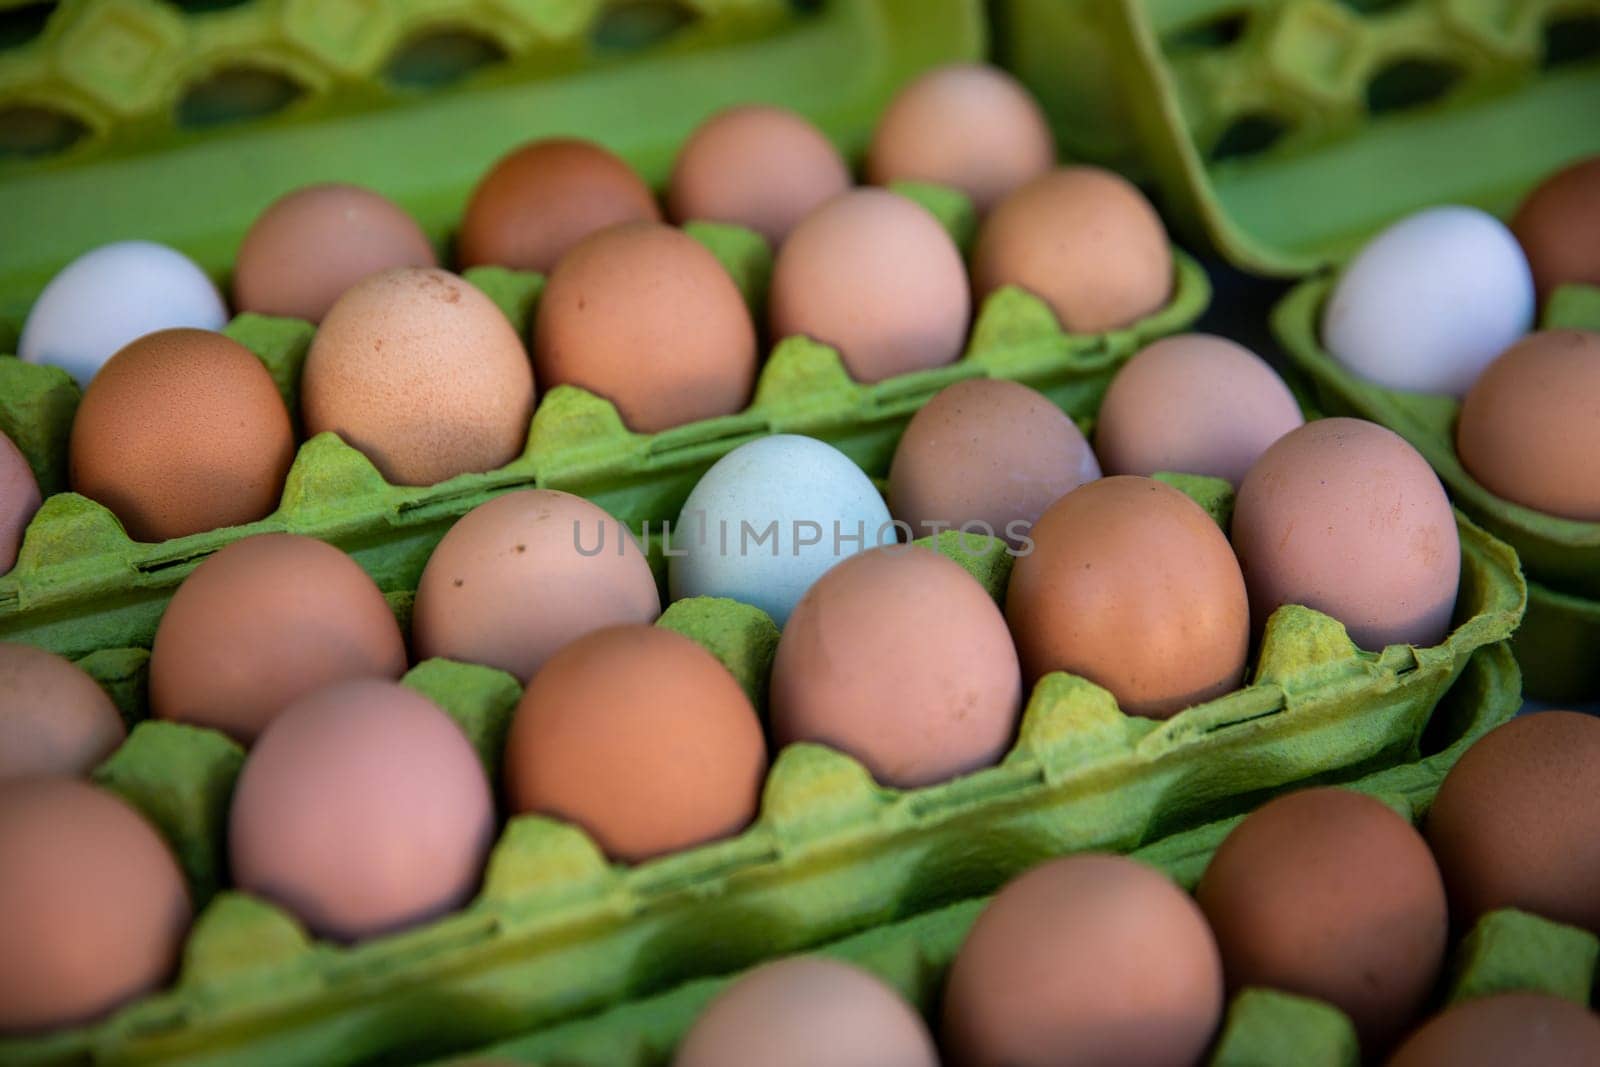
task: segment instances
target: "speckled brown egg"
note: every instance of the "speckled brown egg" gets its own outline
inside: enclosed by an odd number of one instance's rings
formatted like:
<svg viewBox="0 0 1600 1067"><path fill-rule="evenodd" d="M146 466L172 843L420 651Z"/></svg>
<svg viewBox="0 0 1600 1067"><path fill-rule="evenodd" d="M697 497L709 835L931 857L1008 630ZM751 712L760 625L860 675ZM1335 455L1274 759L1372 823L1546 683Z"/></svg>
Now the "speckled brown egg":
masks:
<svg viewBox="0 0 1600 1067"><path fill-rule="evenodd" d="M596 144L576 139L554 138L526 144L499 160L478 184L468 202L457 238L457 258L462 268L488 264L547 274L572 247L592 233L621 222L660 220L661 214L650 189L624 161Z"/></svg>
<svg viewBox="0 0 1600 1067"><path fill-rule="evenodd" d="M307 356L301 384L302 411L308 434L332 431L366 455L389 482L402 485L431 485L460 474L495 470L522 453L534 407L534 376L527 354L509 321L485 294L459 277L438 269L398 268L369 277L342 295L320 325Z"/></svg>
<svg viewBox="0 0 1600 1067"><path fill-rule="evenodd" d="M1071 333L1095 334L1127 326L1165 307L1173 288L1174 264L1165 229L1154 208L1136 187L1111 171L1085 166L1058 168L1030 181L1000 202L981 226L971 262L973 286L979 301L1003 286L1017 286L1042 299L1052 308L1063 329Z"/></svg>
<svg viewBox="0 0 1600 1067"><path fill-rule="evenodd" d="M1456 428L1457 451L1464 467L1486 488L1502 498L1548 514L1586 521L1600 520L1600 431L1600 334L1575 329L1534 332L1505 351L1488 366L1464 398Z"/></svg>
<svg viewBox="0 0 1600 1067"><path fill-rule="evenodd" d="M361 678L396 679L407 669L405 644L397 622L378 586L352 558L333 546L310 537L277 533L253 536L227 546L205 560L182 582L163 614L155 635L148 669L152 713L162 718L216 729L245 744L253 742L279 712L299 698L336 682Z"/></svg>
<svg viewBox="0 0 1600 1067"><path fill-rule="evenodd" d="M660 627L635 624L608 627L580 637L555 653L532 679L517 708L505 750L505 779L510 809L515 813L535 812L576 823L613 859L636 862L735 834L755 817L766 766L765 746L756 713L738 682L712 654L687 637Z"/></svg>
<svg viewBox="0 0 1600 1067"><path fill-rule="evenodd" d="M1088 1067L1101 1064L1188 1065L1199 1062L1219 1022L1223 1003L1223 982L1217 947L1195 902L1160 871L1125 857L1089 854L1050 861L1007 883L978 917L954 961L944 990L942 1046L948 1067Z"/></svg>
<svg viewBox="0 0 1600 1067"><path fill-rule="evenodd" d="M888 499L893 517L910 525L913 537L930 536L945 528L966 529L1004 538L1014 548L1050 505L1080 484L1101 477L1096 457L1074 422L1043 395L1019 383L995 379L971 379L944 388L912 417L895 451L889 474Z"/></svg>
<svg viewBox="0 0 1600 1067"><path fill-rule="evenodd" d="M637 223L601 231L580 243L556 267L541 298L534 330L534 356L540 378L547 388L562 384L576 385L614 402L626 426L643 434L742 410L749 401L756 374L756 335L749 311L730 275L706 248L677 229L652 223Z"/></svg>
<svg viewBox="0 0 1600 1067"><path fill-rule="evenodd" d="M127 733L122 719L107 693L85 672L62 656L28 645L0 642L0 781L34 775L85 775L119 747Z"/></svg>
<svg viewBox="0 0 1600 1067"><path fill-rule="evenodd" d="M42 503L42 496L35 476L26 458L7 435L0 433L0 575L4 575L13 567L17 559L27 526Z"/></svg>
<svg viewBox="0 0 1600 1067"><path fill-rule="evenodd" d="M1464 1001L1434 1017L1410 1036L1387 1062L1389 1067L1572 1067L1579 1064L1600 1063L1600 1018L1586 1008L1561 997L1533 992L1505 992Z"/></svg>
<svg viewBox="0 0 1600 1067"><path fill-rule="evenodd" d="M1232 539L1250 591L1252 614L1260 627L1281 604L1300 604L1319 610L1343 623L1357 646L1374 651L1396 642L1430 647L1447 634L1459 584L1460 546L1452 509L1437 476L1416 450L1392 431L1360 419L1332 418L1314 421L1283 436L1264 453L1239 486L1232 523Z"/></svg>
<svg viewBox="0 0 1600 1067"><path fill-rule="evenodd" d="M1230 991L1257 985L1325 1000L1350 1015L1368 1055L1381 1053L1419 1013L1430 994L1443 962L1448 926L1444 885L1425 841L1410 823L1376 798L1347 790L1317 787L1270 800L1233 829L1213 857L1195 893L1219 943Z"/></svg>
<svg viewBox="0 0 1600 1067"><path fill-rule="evenodd" d="M178 327L146 335L124 347L97 373L85 392L74 419L69 443L71 488L111 509L135 541L158 541L259 520L275 510L296 448L288 412L265 366L249 349L218 332Z"/></svg>
<svg viewBox="0 0 1600 1067"><path fill-rule="evenodd" d="M1033 529L1013 567L1005 610L1028 680L1052 671L1069 671L1109 689L1126 713L1160 718L1231 691L1241 681L1250 638L1249 608L1243 578L1226 538L1204 509L1178 490L1151 479L1121 475L1087 483L1055 502Z"/></svg>
<svg viewBox="0 0 1600 1067"><path fill-rule="evenodd" d="M698 127L681 149L669 181L666 202L673 221L708 220L739 224L762 234L774 248L780 245L792 228L818 205L850 187L851 175L837 149L816 127L795 112L771 106L745 105L718 112Z"/></svg>
<svg viewBox="0 0 1600 1067"><path fill-rule="evenodd" d="M1527 196L1511 221L1511 228L1528 258L1541 301L1563 284L1600 285L1600 155L1579 159L1546 179Z"/></svg>
<svg viewBox="0 0 1600 1067"><path fill-rule="evenodd" d="M184 878L164 840L139 813L115 795L69 778L33 778L0 783L0 1034L24 1034L90 1022L165 983L176 968L192 915Z"/></svg>

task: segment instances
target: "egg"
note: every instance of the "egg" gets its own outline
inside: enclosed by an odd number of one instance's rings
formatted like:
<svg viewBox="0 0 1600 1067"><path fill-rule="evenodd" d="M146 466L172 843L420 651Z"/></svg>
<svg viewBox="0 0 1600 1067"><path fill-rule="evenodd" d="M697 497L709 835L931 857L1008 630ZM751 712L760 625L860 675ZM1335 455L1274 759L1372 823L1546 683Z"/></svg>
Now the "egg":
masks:
<svg viewBox="0 0 1600 1067"><path fill-rule="evenodd" d="M1558 996L1532 992L1504 992L1469 1000L1447 1009L1414 1032L1388 1061L1388 1067L1503 1067L1512 1063L1520 1067L1571 1067L1578 1064L1600 1063L1600 1018L1584 1007Z"/></svg>
<svg viewBox="0 0 1600 1067"><path fill-rule="evenodd" d="M828 745L860 760L878 782L902 789L928 785L998 762L1012 742L1024 694L1017 657L1003 616L983 586L958 563L927 548L907 545L878 547L848 558L825 573L802 598L781 633L770 684L772 734L777 745L806 741Z"/></svg>
<svg viewBox="0 0 1600 1067"><path fill-rule="evenodd" d="M535 403L534 372L514 327L486 295L459 277L438 269L398 268L370 276L344 293L324 318L307 354L301 385L302 412L308 434L332 431L366 455L389 483L403 485L431 485L465 473L485 472L505 465L522 453Z"/></svg>
<svg viewBox="0 0 1600 1067"><path fill-rule="evenodd" d="M931 213L909 199L881 189L858 189L836 196L806 217L790 232L775 261L769 297L770 330L775 339L801 334L837 349L847 371L858 382L873 383L901 374L950 364L961 356L971 312L971 301L961 256L953 240Z"/></svg>
<svg viewBox="0 0 1600 1067"><path fill-rule="evenodd" d="M1001 69L981 64L952 64L931 69L897 92L875 128L866 159L866 178L877 185L906 179L952 186L966 194L982 214L1011 191L1051 168L1055 154L1054 139L1041 109L1022 85Z"/></svg>
<svg viewBox="0 0 1600 1067"><path fill-rule="evenodd" d="M1077 486L1102 474L1094 453L1072 419L1040 393L1019 383L995 379L971 379L950 385L938 393L912 417L895 450L889 474L888 499L893 516L909 525L914 537L932 536L943 529L959 529L1001 537L1015 548L1049 505Z"/></svg>
<svg viewBox="0 0 1600 1067"><path fill-rule="evenodd" d="M236 255L232 282L235 304L240 311L321 321L340 295L367 276L395 267L434 267L438 264L431 245L418 224L396 204L376 192L355 185L332 183L301 187L273 202L249 228Z"/></svg>
<svg viewBox="0 0 1600 1067"><path fill-rule="evenodd" d="M981 912L953 961L944 991L942 1044L948 1067L1070 1067L1108 1064L1187 1065L1199 1062L1219 1023L1223 1004L1223 982L1217 947L1196 904L1162 872L1122 856L1087 854L1050 861L1009 882Z"/></svg>
<svg viewBox="0 0 1600 1067"><path fill-rule="evenodd" d="M658 587L648 562L629 530L598 506L571 494L550 490L525 490L502 495L469 511L446 534L429 559L418 586L413 615L413 641L419 658L440 657L492 666L510 672L526 683L558 648L587 633L613 623L652 623L661 611Z"/></svg>
<svg viewBox="0 0 1600 1067"><path fill-rule="evenodd" d="M1078 334L1096 334L1128 326L1166 306L1174 285L1174 263L1166 232L1154 208L1135 186L1110 171L1086 165L1054 169L1027 182L998 203L980 228L971 259L972 285L979 301L1004 286L1018 286L1049 304L1063 330Z"/></svg>
<svg viewBox="0 0 1600 1067"><path fill-rule="evenodd" d="M815 126L793 111L770 106L748 105L721 110L699 126L681 148L669 180L666 200L669 214L678 223L699 219L739 224L762 234L774 248L779 246L792 228L821 203L851 187L851 175L837 149Z"/></svg>
<svg viewBox="0 0 1600 1067"><path fill-rule="evenodd" d="M126 735L124 723L107 693L85 672L62 656L28 645L0 642L0 781L37 775L84 776L119 747Z"/></svg>
<svg viewBox="0 0 1600 1067"><path fill-rule="evenodd" d="M42 495L36 478L26 458L7 435L0 433L0 576L9 571L16 563L27 526L42 503Z"/></svg>
<svg viewBox="0 0 1600 1067"><path fill-rule="evenodd" d="M1460 546L1452 509L1441 483L1421 455L1393 431L1359 419L1331 418L1311 422L1279 439L1264 453L1239 486L1232 523L1232 539L1250 591L1252 615L1261 626L1280 605L1294 603L1317 609L1342 622L1358 647L1376 651L1390 644L1435 645L1448 633L1459 584Z"/></svg>
<svg viewBox="0 0 1600 1067"><path fill-rule="evenodd" d="M286 707L266 728L244 762L230 806L228 832L231 871L236 887L274 902L302 921L315 936L355 942L409 927L458 908L475 893L495 831L495 813L483 764L455 721L427 699L395 682L355 679L320 689Z"/></svg>
<svg viewBox="0 0 1600 1067"><path fill-rule="evenodd" d="M526 144L500 159L478 183L468 202L455 243L460 266L495 265L547 274L572 247L592 233L621 222L660 220L661 215L650 189L624 161L596 144L576 139L554 138Z"/></svg>
<svg viewBox="0 0 1600 1067"><path fill-rule="evenodd" d="M1481 210L1456 205L1426 209L1396 222L1369 241L1342 271L1322 311L1321 338L1330 356L1356 375L1385 388L1462 396L1492 359L1531 328L1535 308L1533 280L1526 257L1505 225Z"/></svg>
<svg viewBox="0 0 1600 1067"><path fill-rule="evenodd" d="M215 285L193 261L172 248L146 241L124 241L98 247L80 256L57 273L36 298L23 325L17 355L24 361L62 367L84 388L112 355L137 339L154 332L179 327L219 331L228 321L228 312Z"/></svg>
<svg viewBox="0 0 1600 1067"><path fill-rule="evenodd" d="M1600 452L1600 333L1577 330L1555 330L1532 333L1498 356L1466 394L1456 426L1457 451L1464 467L1480 484L1502 498L1548 514L1584 521L1600 521L1600 467L1593 461Z"/></svg>
<svg viewBox="0 0 1600 1067"><path fill-rule="evenodd" d="M1600 804L1592 785L1600 771L1600 720L1576 712L1552 711L1513 718L1472 745L1445 777L1424 826L1449 892L1453 918L1464 928L1489 910L1513 907L1600 933Z"/></svg>
<svg viewBox="0 0 1600 1067"><path fill-rule="evenodd" d="M818 1067L938 1067L939 1059L924 1021L898 993L873 974L851 964L820 957L793 957L762 965L733 981L705 1008L682 1041L673 1060L674 1067Z"/></svg>
<svg viewBox="0 0 1600 1067"><path fill-rule="evenodd" d="M206 558L179 586L157 626L149 663L149 687L152 712L161 718L215 729L249 745L283 709L302 697L336 682L362 678L397 679L407 669L405 644L398 625L382 593L363 569L341 550L313 538L282 532L247 537Z"/></svg>
<svg viewBox="0 0 1600 1067"><path fill-rule="evenodd" d="M709 250L679 230L652 222L611 227L580 242L556 266L541 297L534 328L534 357L539 377L546 387L574 384L613 402L627 427L644 434L742 410L750 400L757 368L756 335L750 313L735 282Z"/></svg>
<svg viewBox="0 0 1600 1067"><path fill-rule="evenodd" d="M1006 613L1028 680L1056 670L1075 673L1109 690L1127 714L1162 718L1235 689L1242 678L1251 633L1245 584L1228 542L1209 515L1181 491L1151 479L1120 475L1087 483L1058 500L1034 527L1013 568L1006 597Z"/></svg>
<svg viewBox="0 0 1600 1067"><path fill-rule="evenodd" d="M191 917L191 905L181 871L163 839L135 810L113 794L72 779L47 777L0 782L0 1034L17 1035L92 1022L124 1004L163 985L174 972Z"/></svg>
<svg viewBox="0 0 1600 1067"><path fill-rule="evenodd" d="M505 749L505 777L509 806L514 813L536 812L578 824L611 858L632 863L733 835L755 818L766 767L765 745L755 710L734 676L708 651L681 634L659 627L626 623L594 631L560 648L533 678L517 706Z"/></svg>
<svg viewBox="0 0 1600 1067"><path fill-rule="evenodd" d="M1544 300L1558 287L1569 283L1600 287L1600 154L1575 161L1544 180L1524 200L1512 220L1511 229L1527 257L1539 298Z"/></svg>
<svg viewBox="0 0 1600 1067"><path fill-rule="evenodd" d="M1448 930L1445 890L1438 869L1422 837L1409 822L1372 796L1335 788L1312 788L1273 799L1245 818L1228 835L1210 861L1195 894L1217 938L1230 991L1262 986L1325 1000L1349 1015L1369 1056L1386 1048L1423 1009L1442 967Z"/></svg>
<svg viewBox="0 0 1600 1067"><path fill-rule="evenodd" d="M862 471L847 456L822 441L796 435L779 434L742 444L713 464L690 491L671 533L669 585L672 600L693 596L725 596L760 608L782 627L805 591L831 566L850 555L878 545L896 543L897 533L881 495Z"/></svg>
<svg viewBox="0 0 1600 1067"><path fill-rule="evenodd" d="M1201 334L1186 334L1161 339L1141 350L1114 376L1101 406L1095 429L1095 450L1108 474L1150 475L1160 472L1181 472L1222 478L1237 486L1260 455L1278 438L1304 423L1299 407L1290 390L1268 364L1246 348L1224 338Z"/></svg>
<svg viewBox="0 0 1600 1067"><path fill-rule="evenodd" d="M109 360L85 392L71 428L69 452L70 483L75 491L108 507L136 541L158 541L255 521L275 511L296 447L287 409L267 369L250 350L222 334L196 329L172 329L146 335L128 345Z"/></svg>

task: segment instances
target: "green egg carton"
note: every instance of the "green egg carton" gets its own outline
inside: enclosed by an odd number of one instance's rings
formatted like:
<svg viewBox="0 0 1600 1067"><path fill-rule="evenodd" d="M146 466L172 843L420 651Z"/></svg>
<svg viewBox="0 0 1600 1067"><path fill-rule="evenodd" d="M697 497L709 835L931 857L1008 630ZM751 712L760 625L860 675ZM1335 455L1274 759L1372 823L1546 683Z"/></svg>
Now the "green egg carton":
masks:
<svg viewBox="0 0 1600 1067"><path fill-rule="evenodd" d="M1369 382L1346 369L1321 346L1320 329L1321 312L1335 279L1322 275L1298 284L1273 311L1272 327L1296 375L1311 386L1316 404L1329 414L1358 416L1383 424L1407 439L1430 463L1459 507L1496 537L1509 543L1517 552L1528 576L1529 600L1526 620L1513 640L1530 693L1549 701L1588 701L1600 694L1600 533L1600 524L1550 516L1500 498L1481 485L1461 464L1455 449L1455 424L1460 405L1456 398L1388 389ZM1600 288L1568 285L1547 300L1542 327L1600 330Z"/></svg>
<svg viewBox="0 0 1600 1067"><path fill-rule="evenodd" d="M1257 273L1293 277L1343 259L1384 224L1428 205L1456 201L1507 214L1538 181L1567 162L1600 150L1600 0L1000 0L998 46L1002 59L1037 95L1052 119L1063 154L1120 167L1158 186L1169 215L1192 236L1204 235L1230 262Z"/></svg>
<svg viewBox="0 0 1600 1067"><path fill-rule="evenodd" d="M727 974L686 982L669 992L631 1002L593 1016L537 1030L444 1062L507 1062L554 1067L668 1067L677 1044L709 1002L738 976ZM1427 730L1432 749L1422 759L1357 778L1328 779L1381 798L1408 814L1421 816L1449 768L1473 741L1514 715L1520 699L1516 664L1503 643L1480 650L1436 710ZM1592 935L1512 912L1488 916L1455 954L1449 989L1452 998L1510 988L1537 988L1585 1000L1593 978L1596 945ZM1233 999L1209 1061L1212 1067L1358 1067L1354 1030L1345 1015L1327 1004L1263 990L1245 990ZM944 975L989 897L979 896L821 946L814 952L865 968L895 987L937 1027ZM1230 818L1172 834L1132 851L1131 855L1168 873L1187 889L1193 889L1215 849L1239 820Z"/></svg>

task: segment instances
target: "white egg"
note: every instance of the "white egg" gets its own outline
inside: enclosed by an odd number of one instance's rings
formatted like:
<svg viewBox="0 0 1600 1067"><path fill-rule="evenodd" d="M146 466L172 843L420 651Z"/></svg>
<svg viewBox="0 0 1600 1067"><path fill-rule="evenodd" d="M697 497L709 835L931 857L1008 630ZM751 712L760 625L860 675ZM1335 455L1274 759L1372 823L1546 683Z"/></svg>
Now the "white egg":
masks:
<svg viewBox="0 0 1600 1067"><path fill-rule="evenodd" d="M701 595L727 597L760 607L781 627L806 590L833 564L864 549L895 542L897 535L884 499L867 477L844 453L821 441L797 435L777 435L741 445L713 465L693 488L672 531L669 582L672 599Z"/></svg>
<svg viewBox="0 0 1600 1067"><path fill-rule="evenodd" d="M1339 362L1365 379L1388 388L1462 396L1493 359L1532 328L1536 297L1528 261L1510 230L1493 216L1469 207L1447 206L1425 210L1395 223L1371 240L1345 268L1326 306L1321 327L1324 346Z"/></svg>
<svg viewBox="0 0 1600 1067"><path fill-rule="evenodd" d="M186 327L220 330L228 320L227 308L215 285L195 263L174 249L148 241L126 241L101 246L77 258L53 277L36 300L23 326L18 354L24 361L58 366L68 371L82 388L111 356L136 338L165 328Z"/></svg>

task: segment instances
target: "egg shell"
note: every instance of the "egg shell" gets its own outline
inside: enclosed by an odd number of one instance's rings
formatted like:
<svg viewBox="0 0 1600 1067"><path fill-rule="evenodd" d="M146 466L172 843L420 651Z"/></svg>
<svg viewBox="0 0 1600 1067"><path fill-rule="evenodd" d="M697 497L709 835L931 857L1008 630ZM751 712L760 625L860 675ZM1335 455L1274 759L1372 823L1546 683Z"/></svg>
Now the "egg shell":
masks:
<svg viewBox="0 0 1600 1067"><path fill-rule="evenodd" d="M122 718L106 692L85 672L63 657L28 645L0 642L0 782L35 775L85 776L119 746L127 734Z"/></svg>
<svg viewBox="0 0 1600 1067"><path fill-rule="evenodd" d="M576 823L612 858L631 863L730 836L754 819L767 764L765 746L756 712L736 679L712 654L688 638L664 628L634 624L601 628L564 646L537 672L518 704L506 744L505 777L509 806L514 813L538 812Z"/></svg>
<svg viewBox="0 0 1600 1067"><path fill-rule="evenodd" d="M236 888L271 900L295 915L317 936L346 942L369 938L420 923L462 906L476 890L495 831L495 814L487 778L477 754L455 722L429 700L395 682L356 679L320 689L284 709L265 730L245 760L230 806L228 836L231 871Z"/></svg>
<svg viewBox="0 0 1600 1067"><path fill-rule="evenodd" d="M673 1060L674 1067L818 1067L938 1067L938 1056L925 1023L900 995L873 974L847 963L819 957L794 957L765 964L736 979L706 1007L682 1041Z"/></svg>
<svg viewBox="0 0 1600 1067"><path fill-rule="evenodd" d="M1507 1067L1572 1067L1579 1064L1600 1063L1600 1018L1582 1006L1557 996L1528 992L1504 992L1459 1003L1430 1020L1411 1035L1388 1061L1388 1067Z"/></svg>
<svg viewBox="0 0 1600 1067"><path fill-rule="evenodd" d="M1577 160L1546 179L1527 196L1511 221L1511 228L1528 259L1539 298L1543 300L1564 283L1600 286L1600 155Z"/></svg>
<svg viewBox="0 0 1600 1067"><path fill-rule="evenodd" d="M798 435L779 434L746 443L728 453L707 470L686 499L672 532L669 583L671 600L692 596L724 596L761 608L781 628L806 590L829 568L848 555L897 540L888 509L870 479L843 453L823 442Z"/></svg>
<svg viewBox="0 0 1600 1067"><path fill-rule="evenodd" d="M1342 622L1358 647L1375 651L1395 642L1429 647L1441 641L1449 629L1460 578L1460 545L1451 505L1436 475L1416 450L1392 431L1362 419L1333 418L1314 421L1282 437L1268 449L1239 486L1232 523L1232 540L1250 592L1252 614L1259 628L1280 605L1292 603L1315 608Z"/></svg>
<svg viewBox="0 0 1600 1067"><path fill-rule="evenodd" d="M785 241L775 261L769 294L770 329L775 339L801 334L837 349L849 374L858 382L873 383L901 374L950 364L961 356L971 313L971 297L960 253L947 231L929 211L909 199L881 189L856 189L833 198L801 221Z"/></svg>
<svg viewBox="0 0 1600 1067"><path fill-rule="evenodd" d="M229 315L216 286L195 263L174 249L148 241L126 241L105 245L83 254L58 272L40 293L29 311L18 344L18 355L24 361L62 367L84 388L114 354L141 336L178 326L220 331Z"/></svg>
<svg viewBox="0 0 1600 1067"><path fill-rule="evenodd" d="M1266 362L1244 347L1224 338L1201 334L1186 334L1161 339L1139 351L1112 379L1096 420L1094 449L1108 474L1152 475L1158 472L1180 472L1224 478L1236 487L1260 455L1280 437L1305 421L1290 390Z"/></svg>
<svg viewBox="0 0 1600 1067"><path fill-rule="evenodd" d="M340 297L318 328L305 360L301 388L302 411L308 435L332 430L366 455L390 484L432 485L460 474L490 471L509 463L523 451L535 402L533 371L517 333L495 304L477 288L447 271L423 268L398 268L366 278Z"/></svg>
<svg viewBox="0 0 1600 1067"><path fill-rule="evenodd" d="M913 537L933 536L943 528L962 529L1003 538L1014 547L1051 504L1077 486L1101 476L1096 457L1073 420L1041 394L1019 383L995 379L972 379L949 385L912 416L896 448L889 473L888 497L893 517L910 524Z"/></svg>
<svg viewBox="0 0 1600 1067"><path fill-rule="evenodd" d="M70 480L73 490L110 508L135 541L158 541L259 520L275 510L296 448L288 412L267 369L248 348L221 334L197 329L173 329L143 336L115 354L86 389L72 424L69 451Z"/></svg>
<svg viewBox="0 0 1600 1067"><path fill-rule="evenodd" d="M645 434L742 410L750 400L757 369L756 334L749 310L734 280L710 251L683 232L661 224L642 222L611 227L580 242L558 263L541 296L534 326L534 357L540 381L548 388L563 384L579 386L613 402L629 429Z"/></svg>
<svg viewBox="0 0 1600 1067"><path fill-rule="evenodd" d="M659 221L662 215L649 188L625 162L599 145L577 139L553 138L524 145L500 159L480 181L469 200L455 242L461 268L488 264L547 274L568 251L586 236L612 225L633 221Z"/></svg>
<svg viewBox="0 0 1600 1067"><path fill-rule="evenodd" d="M279 712L301 698L334 683L358 678L397 679L406 669L406 646L394 616L376 584L352 558L333 546L309 537L280 532L247 537L206 558L178 587L157 627L148 668L151 711L160 718L216 729L247 745L254 741Z"/></svg>
<svg viewBox="0 0 1600 1067"><path fill-rule="evenodd" d="M525 684L557 649L582 635L613 623L652 623L661 613L659 592L649 564L630 531L601 508L581 498L554 490L527 490L506 494L470 510L444 536L425 567L417 590L412 621L417 658L442 657L495 667L513 674Z"/></svg>
<svg viewBox="0 0 1600 1067"><path fill-rule="evenodd" d="M4 575L15 565L27 526L43 502L37 480L26 458L5 433L0 433L0 575Z"/></svg>
<svg viewBox="0 0 1600 1067"><path fill-rule="evenodd" d="M133 808L111 793L68 778L33 778L0 783L0 1034L22 1034L87 1023L162 985L175 970L192 915L184 879L164 840Z"/></svg>
<svg viewBox="0 0 1600 1067"><path fill-rule="evenodd" d="M1007 883L978 917L954 960L944 989L942 1045L948 1067L1072 1067L1114 1063L1181 1066L1198 1062L1218 1025L1223 1003L1223 982L1217 947L1195 902L1160 871L1124 857L1088 854L1050 861Z"/></svg>
<svg viewBox="0 0 1600 1067"><path fill-rule="evenodd" d="M1351 1017L1368 1056L1383 1052L1424 1007L1443 964L1448 928L1445 889L1426 843L1408 821L1370 795L1334 788L1313 788L1268 801L1234 828L1216 851L1195 892L1217 938L1230 991L1258 985L1328 1001Z"/></svg>
<svg viewBox="0 0 1600 1067"><path fill-rule="evenodd" d="M1492 359L1532 327L1535 305L1533 281L1526 257L1506 226L1489 214L1469 207L1445 206L1425 210L1398 221L1370 240L1342 271L1323 310L1321 337L1332 357L1360 377L1387 388L1462 396Z"/></svg>

